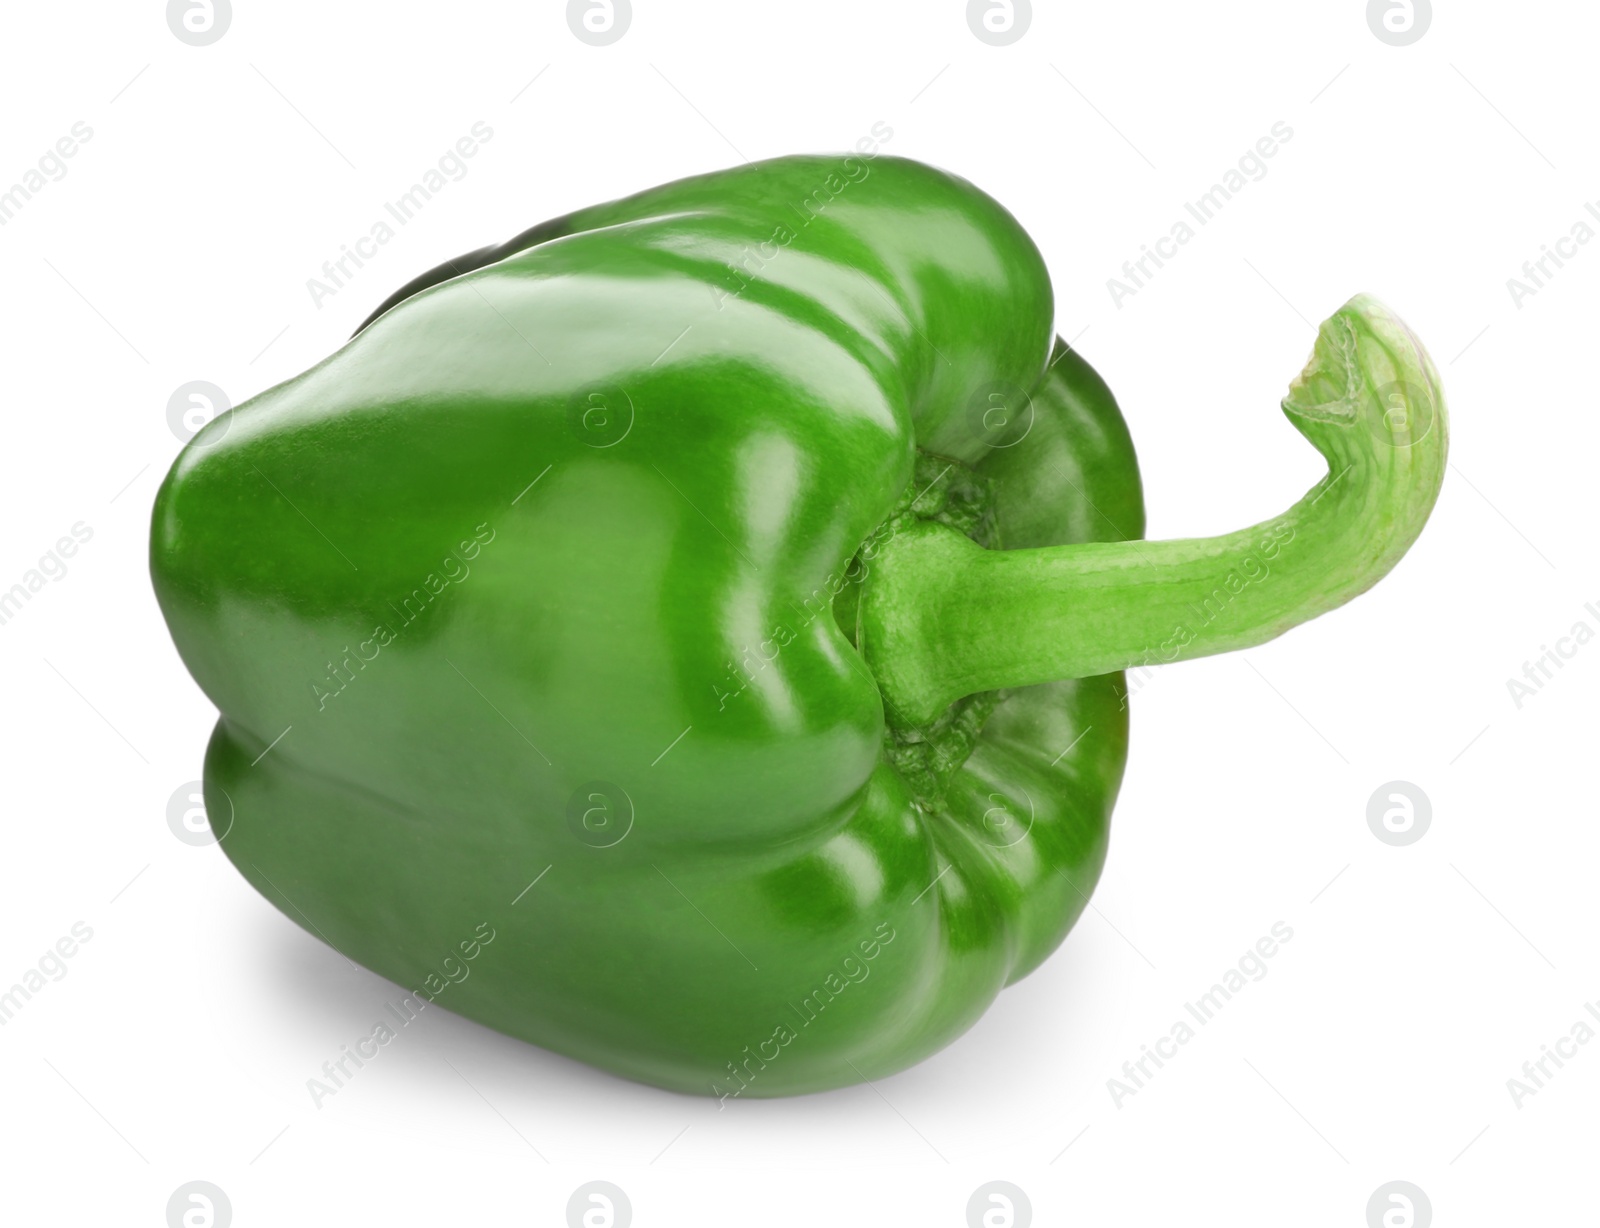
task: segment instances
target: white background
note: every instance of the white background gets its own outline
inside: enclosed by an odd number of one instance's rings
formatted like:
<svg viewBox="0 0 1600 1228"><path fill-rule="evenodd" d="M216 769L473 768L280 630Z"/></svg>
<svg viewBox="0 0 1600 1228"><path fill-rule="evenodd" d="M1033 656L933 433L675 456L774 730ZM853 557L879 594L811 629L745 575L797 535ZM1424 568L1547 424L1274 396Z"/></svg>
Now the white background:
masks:
<svg viewBox="0 0 1600 1228"><path fill-rule="evenodd" d="M1424 1190L1437 1225L1592 1223L1600 1044L1589 1044L1518 1108L1506 1084L1599 1001L1594 746L1600 646L1588 645L1519 709L1506 682L1596 607L1595 243L1518 305L1506 284L1600 200L1592 60L1600 18L1589 5L1442 4L1421 40L1396 48L1373 36L1362 1L1044 5L1010 47L975 38L960 3L635 3L631 28L610 47L579 42L560 3L238 3L224 38L195 48L170 33L160 3L8 6L0 36L0 191L82 120L94 136L0 231L0 331L6 392L0 470L0 589L19 581L80 520L94 536L0 632L5 781L0 990L81 920L94 936L0 1031L0 1171L8 1223L162 1225L171 1192L197 1178L225 1190L236 1225L565 1224L568 1195L591 1178L622 1187L637 1225L965 1224L968 1196L995 1178L1025 1190L1039 1224L1365 1225L1372 1192L1396 1179ZM179 664L150 591L145 556L150 500L179 446L165 412L175 388L204 378L239 401L324 357L391 290L428 266L573 208L740 160L849 147L878 120L894 129L886 149L960 172L1010 207L1042 247L1057 287L1058 324L1116 389L1141 455L1153 538L1225 532L1282 511L1318 477L1321 463L1275 408L1322 318L1359 289L1387 300L1433 349L1454 415L1451 467L1434 518L1410 556L1370 594L1262 649L1157 671L1136 693L1132 759L1096 904L1053 958L943 1053L884 1083L798 1099L717 1103L634 1086L433 1010L319 1110L305 1082L371 1025L395 987L349 965L251 891L215 847L186 846L168 829L168 798L197 775L214 713ZM305 284L480 119L495 133L474 160L351 284L316 306ZM1280 120L1293 140L1144 290L1115 306L1105 284ZM1268 969L1120 1108L1106 1085L1278 920L1295 932ZM1432 827L1408 848L1381 843L1366 824L1368 797L1391 780L1414 782L1432 800Z"/></svg>

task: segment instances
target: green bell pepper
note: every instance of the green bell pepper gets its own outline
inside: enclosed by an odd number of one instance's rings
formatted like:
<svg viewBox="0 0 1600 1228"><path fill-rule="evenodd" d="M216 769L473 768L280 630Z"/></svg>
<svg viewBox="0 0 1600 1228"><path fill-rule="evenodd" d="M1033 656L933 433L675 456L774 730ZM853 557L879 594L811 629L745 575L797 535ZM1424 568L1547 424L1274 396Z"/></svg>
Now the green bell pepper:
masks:
<svg viewBox="0 0 1600 1228"><path fill-rule="evenodd" d="M155 501L151 548L153 583L182 659L221 714L205 760L205 803L226 854L267 900L347 957L414 991L405 1010L436 1002L493 1028L639 1081L718 1097L796 1094L887 1076L947 1045L1058 946L1084 908L1101 870L1128 742L1124 669L1256 645L1359 594L1390 569L1420 532L1442 482L1447 428L1438 375L1415 335L1373 299L1359 296L1326 321L1282 408L1331 466L1307 497L1276 520L1217 539L1144 542L1140 478L1127 430L1106 384L1052 330L1052 291L1040 253L1009 212L962 179L908 159L789 157L695 177L563 217L423 275L394 296L333 356L209 423L177 458Z"/></svg>

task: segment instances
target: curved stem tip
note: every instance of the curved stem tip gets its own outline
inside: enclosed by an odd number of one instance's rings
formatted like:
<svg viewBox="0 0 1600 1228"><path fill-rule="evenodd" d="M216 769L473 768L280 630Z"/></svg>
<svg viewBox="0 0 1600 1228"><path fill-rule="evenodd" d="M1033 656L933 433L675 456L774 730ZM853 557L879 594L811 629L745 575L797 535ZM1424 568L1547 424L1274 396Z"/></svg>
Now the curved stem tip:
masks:
<svg viewBox="0 0 1600 1228"><path fill-rule="evenodd" d="M1438 372L1412 331L1376 299L1359 294L1322 324L1310 360L1281 403L1291 422L1329 462L1329 473L1283 516L1215 538L1080 544L1037 549L988 551L952 529L925 521L883 544L861 596L860 646L880 685L889 719L899 725L925 726L961 696L1209 655L1257 645L1350 600L1384 577L1417 538L1436 500L1446 463L1448 423Z"/></svg>

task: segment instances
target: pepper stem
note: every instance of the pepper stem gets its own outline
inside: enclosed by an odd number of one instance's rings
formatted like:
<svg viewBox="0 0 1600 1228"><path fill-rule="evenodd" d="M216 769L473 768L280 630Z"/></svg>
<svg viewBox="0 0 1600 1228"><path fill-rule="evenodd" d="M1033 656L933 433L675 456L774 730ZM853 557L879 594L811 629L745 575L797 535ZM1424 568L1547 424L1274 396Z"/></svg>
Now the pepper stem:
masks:
<svg viewBox="0 0 1600 1228"><path fill-rule="evenodd" d="M1446 463L1448 424L1438 373L1420 342L1403 322L1375 299L1360 294L1322 324L1310 360L1281 403L1291 422L1329 462L1329 473L1281 517L1216 538L1088 543L1038 549L986 550L955 531L931 522L909 527L881 546L862 594L858 643L882 690L887 715L895 725L926 726L962 695L1165 663L1256 646L1363 593L1392 568L1415 540L1435 503Z"/></svg>

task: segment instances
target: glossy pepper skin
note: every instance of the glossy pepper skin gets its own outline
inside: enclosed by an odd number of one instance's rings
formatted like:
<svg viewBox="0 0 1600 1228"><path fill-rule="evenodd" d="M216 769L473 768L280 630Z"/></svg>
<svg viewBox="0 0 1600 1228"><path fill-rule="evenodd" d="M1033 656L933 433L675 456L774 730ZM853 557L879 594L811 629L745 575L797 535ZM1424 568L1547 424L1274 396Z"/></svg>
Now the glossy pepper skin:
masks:
<svg viewBox="0 0 1600 1228"><path fill-rule="evenodd" d="M205 760L206 805L225 852L268 901L353 960L442 1006L549 1049L663 1088L722 1097L793 1095L885 1076L946 1046L1060 943L1087 903L1103 863L1128 737L1121 665L1170 658L1160 640L1117 644L1120 613L1086 628L1088 678L1004 624L1008 607L1066 596L1060 637L1029 612L1034 637L1073 640L1071 572L1113 605L1143 546L1140 480L1127 429L1103 381L1052 333L1052 293L1041 255L1010 214L963 179L909 160L794 156L693 178L564 217L416 279L329 359L208 424L172 466L153 510L152 578L180 655L221 714ZM1444 406L1427 356L1394 318L1360 299L1328 324L1297 394L1319 424L1363 413L1375 364L1432 423L1425 440L1371 445L1378 468L1341 479L1362 496L1320 549L1353 575L1339 592L1298 593L1292 610L1221 620L1269 636L1368 585L1402 553L1431 506L1443 458ZM1010 563L981 633L968 629L983 592L941 590L971 552ZM1396 548L1386 554L1349 526L1388 488ZM1201 586L1227 550L1200 542L1163 564ZM991 669L968 635L1025 644ZM1212 651L1202 624L1176 656Z"/></svg>

